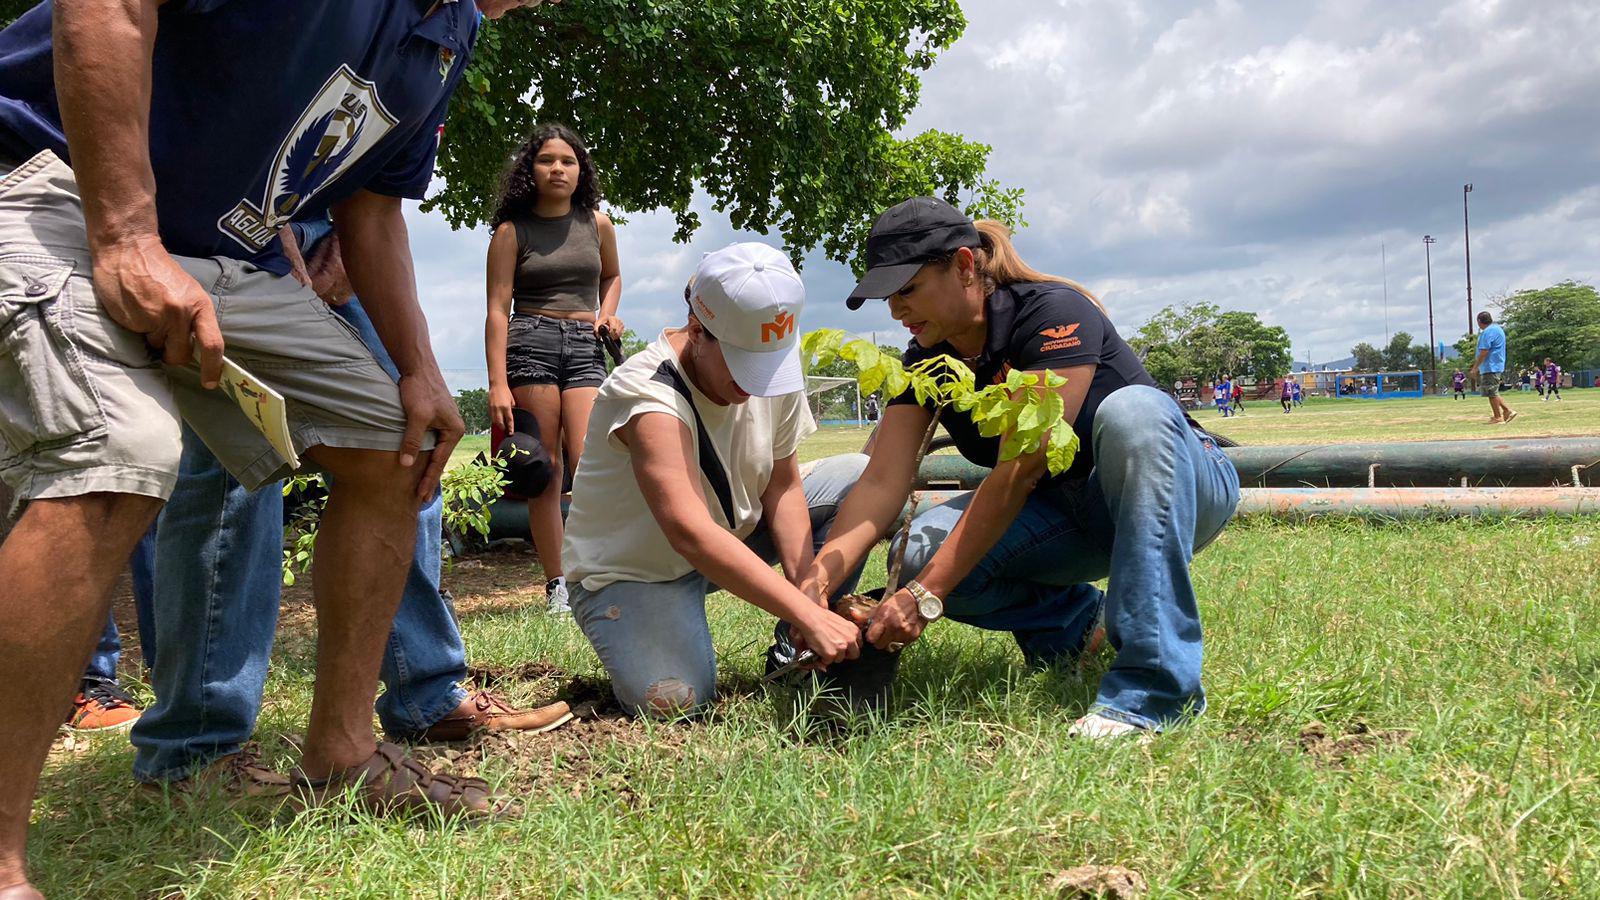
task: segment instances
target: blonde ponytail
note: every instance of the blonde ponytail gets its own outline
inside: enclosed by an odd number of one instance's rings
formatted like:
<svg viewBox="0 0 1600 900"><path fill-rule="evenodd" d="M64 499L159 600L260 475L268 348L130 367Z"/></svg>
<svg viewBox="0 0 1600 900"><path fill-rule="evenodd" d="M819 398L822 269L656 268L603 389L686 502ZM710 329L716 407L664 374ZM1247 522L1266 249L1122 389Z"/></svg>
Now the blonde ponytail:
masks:
<svg viewBox="0 0 1600 900"><path fill-rule="evenodd" d="M1064 284L1083 294L1104 313L1105 309L1100 300L1086 287L1070 279L1037 271L1022 260L1011 241L1011 230L1002 222L990 218L974 222L981 238L981 247L975 251L978 272L985 281L985 287L990 292L997 287L1015 283L1038 282L1051 282Z"/></svg>

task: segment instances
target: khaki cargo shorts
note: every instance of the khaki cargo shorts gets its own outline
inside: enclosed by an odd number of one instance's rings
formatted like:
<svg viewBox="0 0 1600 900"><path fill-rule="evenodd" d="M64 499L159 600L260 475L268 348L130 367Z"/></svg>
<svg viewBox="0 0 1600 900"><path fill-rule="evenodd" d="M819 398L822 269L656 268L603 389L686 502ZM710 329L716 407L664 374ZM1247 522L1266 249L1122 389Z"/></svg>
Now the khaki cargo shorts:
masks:
<svg viewBox="0 0 1600 900"><path fill-rule="evenodd" d="M108 492L168 498L174 486L181 452L180 419L188 423L229 471L253 490L287 475L290 468L225 393L200 387L198 366L165 366L141 336L113 322L95 299L83 212L72 171L48 150L7 173L0 166L0 475L21 501ZM296 451L319 445L394 451L400 448L405 421L397 387L355 332L306 286L233 259L174 257L212 295L229 357L284 395Z"/></svg>

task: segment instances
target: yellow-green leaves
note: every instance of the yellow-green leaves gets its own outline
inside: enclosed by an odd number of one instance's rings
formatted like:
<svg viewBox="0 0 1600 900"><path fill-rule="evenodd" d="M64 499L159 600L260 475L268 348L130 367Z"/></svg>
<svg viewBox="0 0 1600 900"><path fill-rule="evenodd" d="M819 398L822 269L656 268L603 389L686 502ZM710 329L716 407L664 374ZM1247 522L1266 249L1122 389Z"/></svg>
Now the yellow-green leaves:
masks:
<svg viewBox="0 0 1600 900"><path fill-rule="evenodd" d="M1000 460L1007 460L1045 448L1047 468L1054 474L1067 470L1075 456L1079 442L1069 423L1064 421L1064 402L1058 390L1067 380L1052 372L1036 373L1011 370L1003 382L978 389L971 369L958 360L942 355L926 359L907 368L894 355L836 329L820 329L801 336L802 359L808 373L841 357L855 364L861 392L868 395L882 389L887 400L910 389L920 405L938 408L948 406L969 415L983 436L1002 438Z"/></svg>

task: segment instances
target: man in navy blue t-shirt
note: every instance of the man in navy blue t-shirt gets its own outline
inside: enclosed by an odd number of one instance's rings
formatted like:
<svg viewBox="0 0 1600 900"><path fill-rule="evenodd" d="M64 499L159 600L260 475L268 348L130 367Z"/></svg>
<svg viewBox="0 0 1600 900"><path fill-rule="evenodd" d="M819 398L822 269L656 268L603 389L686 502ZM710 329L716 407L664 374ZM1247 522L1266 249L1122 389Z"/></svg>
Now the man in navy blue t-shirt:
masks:
<svg viewBox="0 0 1600 900"><path fill-rule="evenodd" d="M432 176L439 128L478 35L480 19L540 0L278 0L147 0L119 3L62 0L42 3L0 34L0 474L29 505L0 550L8 591L0 606L0 680L9 688L0 698L0 894L35 897L22 878L29 794L130 551L173 488L183 419L242 483L253 487L283 476L290 464L222 390L223 352L284 397L295 451L332 475L315 582L319 620L318 675L299 783L312 793L354 783L375 807L431 805L448 814L493 812L484 783L418 775L397 747L375 745L370 719L381 651L409 565L419 502L430 495L463 426L435 361L417 298L401 201L422 196ZM316 295L292 279L277 236L285 222L332 211L351 277L401 375L398 385Z"/></svg>

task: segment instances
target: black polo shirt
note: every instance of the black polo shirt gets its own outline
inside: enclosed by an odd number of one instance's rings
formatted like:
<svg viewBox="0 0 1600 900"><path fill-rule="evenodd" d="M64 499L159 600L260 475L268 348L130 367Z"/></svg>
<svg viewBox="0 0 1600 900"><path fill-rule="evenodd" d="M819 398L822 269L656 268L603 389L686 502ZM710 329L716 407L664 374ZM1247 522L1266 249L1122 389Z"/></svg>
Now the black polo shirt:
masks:
<svg viewBox="0 0 1600 900"><path fill-rule="evenodd" d="M1086 478L1093 466L1092 427L1098 407L1112 392L1128 385L1157 386L1152 378L1100 308L1082 293L1061 282L1016 283L996 289L986 300L987 337L984 349L972 366L979 386L1003 382L1011 370L1034 371L1095 365L1093 380L1073 427L1080 440L1080 448L1069 470L1051 478L1066 481ZM969 414L948 407L939 419L964 458L973 463L992 468L998 462L1001 438L982 437ZM939 355L962 358L947 341L924 349L913 340L903 358L905 366ZM915 395L909 389L890 401L890 405L915 404Z"/></svg>

